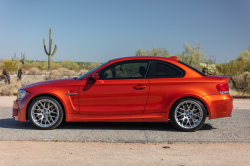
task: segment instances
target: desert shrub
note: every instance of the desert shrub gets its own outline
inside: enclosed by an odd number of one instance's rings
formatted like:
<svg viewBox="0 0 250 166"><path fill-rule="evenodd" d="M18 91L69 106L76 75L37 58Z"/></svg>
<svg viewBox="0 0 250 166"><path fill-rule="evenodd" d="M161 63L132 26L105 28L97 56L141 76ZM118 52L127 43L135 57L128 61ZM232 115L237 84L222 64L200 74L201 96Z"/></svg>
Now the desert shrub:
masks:
<svg viewBox="0 0 250 166"><path fill-rule="evenodd" d="M45 80L43 78L39 78L36 76L26 76L25 79L20 80L22 81L17 81L17 79L15 78L10 81L10 84L5 84L4 81L0 81L0 95L5 96L12 96L14 92L15 94L20 87L33 83L43 81Z"/></svg>
<svg viewBox="0 0 250 166"><path fill-rule="evenodd" d="M203 49L198 42L197 44L196 42L195 47L193 47L189 44L188 43L184 43L183 48L184 46L184 52L183 50L182 54L178 54L176 55L178 59L179 60L190 65L199 70L201 70L200 63L204 63L205 61L205 56L203 52Z"/></svg>
<svg viewBox="0 0 250 166"><path fill-rule="evenodd" d="M57 70L52 70L49 75L45 75L44 78L46 80L58 79L65 78L70 78L74 76L76 76L76 72L74 70L70 70L65 68L61 68Z"/></svg>
<svg viewBox="0 0 250 166"><path fill-rule="evenodd" d="M249 65L250 67L250 61L241 61L233 60L227 63L217 64L216 63L216 67L218 71L220 74L221 75L226 75L230 76L239 75L245 72L249 72L250 70Z"/></svg>
<svg viewBox="0 0 250 166"><path fill-rule="evenodd" d="M74 70L70 70L67 76L69 78L74 78L72 77L77 75L75 71Z"/></svg>
<svg viewBox="0 0 250 166"><path fill-rule="evenodd" d="M209 75L217 75L218 72L216 68L215 64L212 64L200 63L201 71L206 74Z"/></svg>
<svg viewBox="0 0 250 166"><path fill-rule="evenodd" d="M37 75L41 74L41 72L37 67L33 67L29 70L28 74L31 75Z"/></svg>
<svg viewBox="0 0 250 166"><path fill-rule="evenodd" d="M216 64L216 67L220 74L223 75L233 76L237 75L241 75L245 72L250 72L250 47L249 49L243 52L241 52L237 59L238 60L232 60L229 62L228 63Z"/></svg>
<svg viewBox="0 0 250 166"><path fill-rule="evenodd" d="M4 86L5 84L4 80L0 80L0 87Z"/></svg>
<svg viewBox="0 0 250 166"><path fill-rule="evenodd" d="M231 89L235 90L239 92L243 95L247 93L250 93L250 74L249 72L245 72L242 74L238 75L230 76L229 84L231 88Z"/></svg>
<svg viewBox="0 0 250 166"><path fill-rule="evenodd" d="M16 93L18 89L19 88L15 88L15 85L11 84L6 84L8 85L1 86L0 89L0 95L5 96L12 96L14 92L15 93Z"/></svg>
<svg viewBox="0 0 250 166"><path fill-rule="evenodd" d="M32 67L31 63L24 63L24 66L23 64L22 69L24 69L24 71L28 70Z"/></svg>
<svg viewBox="0 0 250 166"><path fill-rule="evenodd" d="M20 61L16 58L12 61L12 60L6 58L1 64L0 68L4 69L3 68L10 72L15 71L17 71L21 66L22 65Z"/></svg>
<svg viewBox="0 0 250 166"><path fill-rule="evenodd" d="M14 63L12 64L16 67L14 67L14 71L15 71L22 67L23 64L22 64L18 58L14 58L12 62Z"/></svg>
<svg viewBox="0 0 250 166"><path fill-rule="evenodd" d="M76 74L79 76L84 74L89 71L85 69L80 69L82 70L78 70L80 71Z"/></svg>
<svg viewBox="0 0 250 166"><path fill-rule="evenodd" d="M49 75L45 75L44 78L46 80L60 79L64 77L63 73L58 72L58 70L52 70Z"/></svg>
<svg viewBox="0 0 250 166"><path fill-rule="evenodd" d="M74 62L69 60L66 60L61 62L61 66L64 68L66 68L70 70L79 70L79 68L80 68L78 64Z"/></svg>
<svg viewBox="0 0 250 166"><path fill-rule="evenodd" d="M44 61L38 62L40 61L32 61L34 62L30 62L30 67L35 67L39 69L40 70L47 70L48 68L48 63Z"/></svg>
<svg viewBox="0 0 250 166"><path fill-rule="evenodd" d="M19 68L22 68L24 74L28 74L29 70L34 67L35 67L42 71L44 70L48 70L48 62L46 61L41 61L35 60L37 61L30 60L26 60L24 64L22 64L21 60L17 58L16 58L12 60L6 58L5 60L0 60L0 70L3 70L1 69L6 68L10 73L15 74L16 74ZM89 70L101 64L101 63L96 62L92 63L88 62L75 62L68 60L64 60L66 61L56 62L56 61L51 63L51 69L53 70L57 70L61 68L66 68L70 70L74 70L77 71L82 69L86 69Z"/></svg>
<svg viewBox="0 0 250 166"><path fill-rule="evenodd" d="M136 51L136 56L153 56L168 57L172 55L166 50L168 49L162 48L158 48L155 46L154 45L152 50L148 49L143 50L141 46L137 52Z"/></svg>
<svg viewBox="0 0 250 166"><path fill-rule="evenodd" d="M30 84L42 81L44 81L44 78L43 77L33 76L26 76L24 80L23 78L20 82L19 80L20 84L20 87Z"/></svg>
<svg viewBox="0 0 250 166"><path fill-rule="evenodd" d="M54 62L51 63L51 68L52 70L56 70L60 68L61 68L61 67L60 63Z"/></svg>
<svg viewBox="0 0 250 166"><path fill-rule="evenodd" d="M0 60L0 70L4 69L3 68L3 62L4 61ZM1 76L1 72L0 74Z"/></svg>
<svg viewBox="0 0 250 166"><path fill-rule="evenodd" d="M40 74L45 75L49 75L51 73L48 71L44 70L40 72L42 73Z"/></svg>
<svg viewBox="0 0 250 166"><path fill-rule="evenodd" d="M95 62L93 63L91 63L88 67L89 71L90 70L100 65L101 65L101 63Z"/></svg>
<svg viewBox="0 0 250 166"><path fill-rule="evenodd" d="M12 96L13 94L14 92L15 94L20 87L20 83L19 83L16 81L11 81L10 84L1 84L0 89L0 95L5 96Z"/></svg>

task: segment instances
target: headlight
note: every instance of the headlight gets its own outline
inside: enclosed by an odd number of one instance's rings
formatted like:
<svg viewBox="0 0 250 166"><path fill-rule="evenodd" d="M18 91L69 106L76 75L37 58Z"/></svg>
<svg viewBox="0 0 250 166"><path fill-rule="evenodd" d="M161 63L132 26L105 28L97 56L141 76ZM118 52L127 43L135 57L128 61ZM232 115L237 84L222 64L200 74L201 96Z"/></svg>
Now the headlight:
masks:
<svg viewBox="0 0 250 166"><path fill-rule="evenodd" d="M28 93L27 91L23 90L18 90L18 91L17 95L18 99L24 98Z"/></svg>

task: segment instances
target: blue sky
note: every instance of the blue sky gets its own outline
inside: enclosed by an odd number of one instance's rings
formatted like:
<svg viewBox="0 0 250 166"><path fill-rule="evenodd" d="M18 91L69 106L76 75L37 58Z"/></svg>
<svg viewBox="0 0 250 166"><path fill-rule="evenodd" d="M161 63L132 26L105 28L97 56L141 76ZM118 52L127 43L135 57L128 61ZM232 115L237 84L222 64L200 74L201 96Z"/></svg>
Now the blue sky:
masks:
<svg viewBox="0 0 250 166"><path fill-rule="evenodd" d="M193 46L199 41L204 48L206 59L210 55L217 55L217 62L225 62L225 59L236 59L240 52L246 50L250 43L250 0L211 0L207 1L191 0L172 0L174 1L162 0L58 0L0 0L0 59L11 58L15 52L19 58L22 52L26 54L27 59L32 60L47 60L48 56L45 53L43 47L43 39L44 37L48 48L49 34L49 28L52 28L53 48L56 43L58 47L57 54L52 58L54 62L69 59L74 61L104 62L110 59L127 56L134 56L139 47L150 49L155 45L157 47L166 48L172 55L183 52L183 45L186 41Z"/></svg>

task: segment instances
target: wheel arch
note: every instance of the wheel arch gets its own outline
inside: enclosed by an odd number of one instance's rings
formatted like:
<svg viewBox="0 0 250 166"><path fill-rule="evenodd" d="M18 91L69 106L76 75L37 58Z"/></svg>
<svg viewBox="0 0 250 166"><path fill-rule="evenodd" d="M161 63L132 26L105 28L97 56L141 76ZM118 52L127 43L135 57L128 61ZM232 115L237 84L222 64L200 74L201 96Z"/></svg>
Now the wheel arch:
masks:
<svg viewBox="0 0 250 166"><path fill-rule="evenodd" d="M209 112L210 112L209 108L206 102L200 98L199 97L189 96L184 96L186 97L182 97L178 99L172 104L170 108L169 114L168 118L169 116L169 119L172 111L172 109L175 104L176 103L181 100L186 98L190 98L195 99L201 102L204 106L207 111L207 116L209 116Z"/></svg>
<svg viewBox="0 0 250 166"><path fill-rule="evenodd" d="M28 115L28 111L29 107L31 104L33 100L34 100L38 97L44 96L48 96L53 98L58 101L61 105L63 109L63 121L65 121L66 117L65 107L63 103L60 98L54 95L50 94L38 94L40 95L33 96L32 99L31 98L27 105L26 110L26 120L30 119L29 118Z"/></svg>

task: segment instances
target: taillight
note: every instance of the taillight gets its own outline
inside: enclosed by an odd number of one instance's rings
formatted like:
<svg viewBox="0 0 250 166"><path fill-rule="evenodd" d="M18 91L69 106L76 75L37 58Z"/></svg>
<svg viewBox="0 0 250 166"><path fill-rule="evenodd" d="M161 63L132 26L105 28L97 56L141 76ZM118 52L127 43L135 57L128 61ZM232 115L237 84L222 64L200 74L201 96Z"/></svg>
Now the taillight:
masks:
<svg viewBox="0 0 250 166"><path fill-rule="evenodd" d="M220 94L229 93L229 87L227 83L223 83L216 85L216 87L218 91Z"/></svg>

